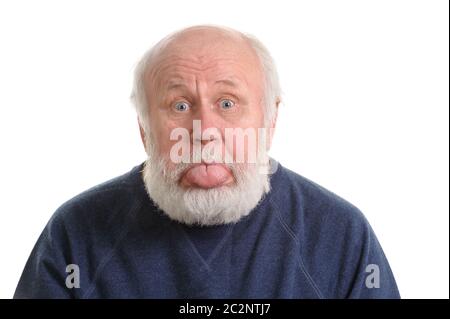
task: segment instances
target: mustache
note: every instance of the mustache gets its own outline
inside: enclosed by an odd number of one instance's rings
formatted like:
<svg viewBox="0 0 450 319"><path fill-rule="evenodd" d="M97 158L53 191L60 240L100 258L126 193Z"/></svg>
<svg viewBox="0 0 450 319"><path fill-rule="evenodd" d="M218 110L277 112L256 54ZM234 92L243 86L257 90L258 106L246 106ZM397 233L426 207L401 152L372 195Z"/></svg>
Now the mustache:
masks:
<svg viewBox="0 0 450 319"><path fill-rule="evenodd" d="M147 153L146 166L147 166L156 172L167 182L173 184L178 183L182 176L190 169L199 164L197 163L173 162L168 155L160 154L151 136L149 136L146 142L146 149ZM230 170L237 184L241 183L249 176L258 173L259 166L263 163L258 159L256 163L240 162L228 162L224 160L217 162L226 167ZM202 163L207 165L212 164L207 162L202 159Z"/></svg>

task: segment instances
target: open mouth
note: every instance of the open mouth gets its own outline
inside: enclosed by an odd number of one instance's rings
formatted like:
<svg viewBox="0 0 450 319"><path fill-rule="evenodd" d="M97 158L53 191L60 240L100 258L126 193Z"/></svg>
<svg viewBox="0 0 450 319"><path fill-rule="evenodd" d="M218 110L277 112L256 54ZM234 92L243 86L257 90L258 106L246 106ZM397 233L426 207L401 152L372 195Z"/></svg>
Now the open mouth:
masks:
<svg viewBox="0 0 450 319"><path fill-rule="evenodd" d="M180 179L180 184L185 187L198 187L207 189L221 186L230 184L234 182L234 178L232 172L229 167L223 164L212 163L212 164L203 163L199 163L189 167L183 174Z"/></svg>

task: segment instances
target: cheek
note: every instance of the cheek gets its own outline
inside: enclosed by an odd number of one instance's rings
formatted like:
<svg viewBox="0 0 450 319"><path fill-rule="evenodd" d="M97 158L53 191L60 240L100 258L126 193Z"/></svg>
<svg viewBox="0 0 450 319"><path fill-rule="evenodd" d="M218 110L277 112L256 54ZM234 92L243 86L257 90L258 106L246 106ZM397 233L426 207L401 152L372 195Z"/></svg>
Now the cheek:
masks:
<svg viewBox="0 0 450 319"><path fill-rule="evenodd" d="M160 155L164 157L169 158L171 150L174 144L178 143L178 140L171 140L170 137L172 132L176 129L183 128L184 126L177 122L165 120L154 126L153 136L155 137L155 143L157 147L157 150Z"/></svg>
<svg viewBox="0 0 450 319"><path fill-rule="evenodd" d="M256 128L259 128L264 127L264 116L265 110L263 105L259 105L261 106L257 107L254 113L252 126Z"/></svg>
<svg viewBox="0 0 450 319"><path fill-rule="evenodd" d="M253 109L253 112L247 116L242 118L241 123L241 128L250 130L253 133L249 133L246 138L242 139L241 137L240 141L235 140L234 148L232 150L235 160L240 157L245 159L245 161L255 162L258 155L259 143L259 139L263 136L260 136L260 129L265 127L264 124L264 111L261 106Z"/></svg>
<svg viewBox="0 0 450 319"><path fill-rule="evenodd" d="M264 118L265 110L264 106L257 97L254 97L244 109L241 117L239 122L242 127L250 127L257 128L264 127Z"/></svg>
<svg viewBox="0 0 450 319"><path fill-rule="evenodd" d="M165 130L159 132L158 140L157 145L158 143L158 150L160 154L161 155L165 156L165 155L169 154L172 141L170 141L170 131L165 131Z"/></svg>

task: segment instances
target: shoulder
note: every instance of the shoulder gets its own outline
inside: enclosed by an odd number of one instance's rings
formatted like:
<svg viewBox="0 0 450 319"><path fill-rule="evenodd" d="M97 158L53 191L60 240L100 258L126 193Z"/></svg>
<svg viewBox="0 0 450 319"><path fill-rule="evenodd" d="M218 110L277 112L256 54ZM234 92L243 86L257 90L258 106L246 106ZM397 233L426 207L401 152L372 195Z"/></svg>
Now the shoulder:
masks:
<svg viewBox="0 0 450 319"><path fill-rule="evenodd" d="M347 200L336 194L330 190L307 178L280 165L276 185L274 185L276 196L272 196L278 204L284 206L282 217L287 220L288 224L298 228L296 232L301 231L304 233L321 230L325 227L331 227L335 230L339 229L346 230L351 229L355 231L363 231L368 225L367 221L360 209Z"/></svg>
<svg viewBox="0 0 450 319"><path fill-rule="evenodd" d="M58 207L52 216L47 226L47 230L51 232L58 232L62 231L67 232L87 233L93 230L98 231L105 227L106 225L110 225L113 220L121 222L125 222L128 213L136 206L140 204L140 197L136 195L141 191L142 193L140 175L142 164L135 167L127 173L120 175L88 189L68 200Z"/></svg>

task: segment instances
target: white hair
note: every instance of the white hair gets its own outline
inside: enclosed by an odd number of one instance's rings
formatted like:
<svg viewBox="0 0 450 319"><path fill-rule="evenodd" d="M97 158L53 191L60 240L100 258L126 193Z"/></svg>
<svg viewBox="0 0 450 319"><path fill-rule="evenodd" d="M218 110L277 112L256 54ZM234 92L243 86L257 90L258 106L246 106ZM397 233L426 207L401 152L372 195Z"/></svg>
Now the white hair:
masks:
<svg viewBox="0 0 450 319"><path fill-rule="evenodd" d="M264 80L264 119L267 128L275 118L277 105L281 100L281 89L278 74L274 60L266 47L255 36L232 29L227 27L211 25L199 25L193 27L185 28L168 35L151 48L144 54L135 67L134 76L134 81L131 96L131 100L135 108L138 115L139 121L145 132L149 134L149 120L148 116L149 110L149 106L147 102L146 93L145 76L156 52L165 45L167 44L168 40L188 29L202 27L206 27L228 32L237 33L246 41L255 52L260 62L265 79Z"/></svg>

